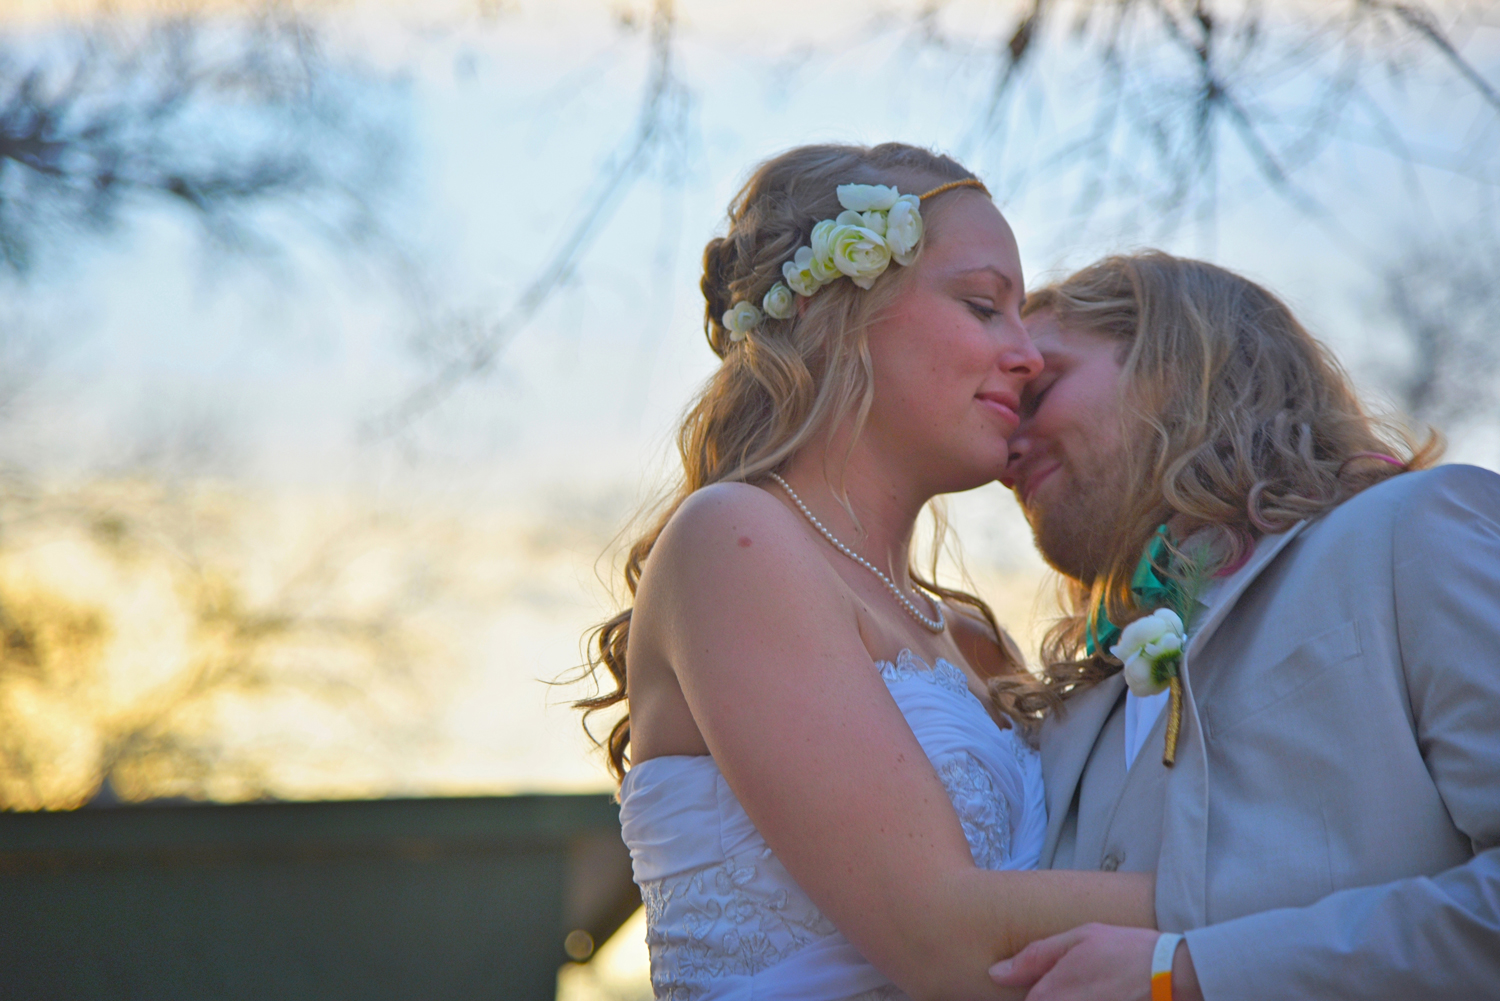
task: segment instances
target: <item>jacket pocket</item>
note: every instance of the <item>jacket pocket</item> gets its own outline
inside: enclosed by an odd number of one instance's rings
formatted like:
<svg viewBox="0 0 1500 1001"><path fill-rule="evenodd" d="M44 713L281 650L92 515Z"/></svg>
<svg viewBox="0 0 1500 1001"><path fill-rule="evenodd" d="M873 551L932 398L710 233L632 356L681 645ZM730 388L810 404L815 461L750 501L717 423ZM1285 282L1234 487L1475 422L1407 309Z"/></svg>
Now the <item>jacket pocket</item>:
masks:
<svg viewBox="0 0 1500 1001"><path fill-rule="evenodd" d="M1298 694L1328 671L1360 655L1362 651L1357 621L1350 620L1305 640L1268 670L1254 672L1247 685L1228 699L1225 693L1215 696L1214 703L1203 712L1206 730L1211 738L1220 736L1246 720Z"/></svg>

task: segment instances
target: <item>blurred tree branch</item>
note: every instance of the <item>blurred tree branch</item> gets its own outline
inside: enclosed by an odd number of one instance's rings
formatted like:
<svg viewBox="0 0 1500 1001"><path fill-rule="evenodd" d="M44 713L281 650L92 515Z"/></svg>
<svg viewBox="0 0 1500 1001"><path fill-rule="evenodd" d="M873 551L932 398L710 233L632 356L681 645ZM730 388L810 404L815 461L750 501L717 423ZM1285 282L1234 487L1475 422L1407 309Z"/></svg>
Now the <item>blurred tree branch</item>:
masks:
<svg viewBox="0 0 1500 1001"><path fill-rule="evenodd" d="M469 327L463 345L399 403L367 425L367 432L376 438L396 435L445 400L460 383L489 370L500 353L568 283L579 263L635 183L666 158L661 155L681 142L692 94L675 70L674 41L677 25L674 0L653 0L648 21L649 68L632 132L604 161L594 176L591 193L582 198L576 221L536 276L497 320ZM621 15L624 27L635 26L629 15Z"/></svg>
<svg viewBox="0 0 1500 1001"><path fill-rule="evenodd" d="M1168 238L1193 218L1211 241L1225 191L1269 190L1320 225L1373 272L1380 269L1308 182L1308 169L1337 142L1376 146L1403 165L1434 167L1500 188L1500 148L1451 151L1445 160L1419 148L1396 104L1401 77L1426 59L1476 100L1474 113L1492 126L1500 120L1500 92L1465 55L1455 31L1463 31L1464 17L1441 17L1421 1L1345 0L1337 5L1285 3L1274 8L1255 0L1016 0L1002 28L977 42L969 26L945 31L944 16L953 0L932 0L904 22L919 46L954 64L979 45L993 78L978 113L956 148L962 157L985 152L999 161L1000 185L1013 197L1039 179L1071 200L1056 229L1071 235L1101 225L1098 217L1106 204L1122 212L1116 228L1138 242ZM649 19L650 65L632 133L605 159L557 249L496 319L449 323L445 355L411 392L366 427L373 437L396 436L449 397L460 384L490 370L507 345L566 287L613 212L662 151L679 139L689 94L673 57L679 27L672 0L652 0ZM1009 161L999 155L1027 104L1048 103L1067 109L1073 120L1045 121L1039 141ZM1500 128L1470 130L1491 147L1500 146ZM902 20L883 13L874 19L887 27Z"/></svg>
<svg viewBox="0 0 1500 1001"><path fill-rule="evenodd" d="M342 240L366 239L376 228L372 200L389 182L399 146L395 133L339 87L356 78L349 67L333 67L321 52L314 28L282 5L271 4L239 19L218 18L211 24L186 17L138 23L103 17L86 27L0 37L0 267L22 276L34 270L46 250L59 251L79 234L108 232L121 224L131 206L153 202L184 208L216 245L245 250L271 247L252 214L258 209L296 201L305 225L327 215L328 236Z"/></svg>
<svg viewBox="0 0 1500 1001"><path fill-rule="evenodd" d="M1436 169L1483 191L1500 191L1500 90L1463 52L1460 33L1485 21L1455 2L1438 10L1426 3L1358 0L1323 5L1207 0L1029 0L990 42L994 83L964 143L969 152L998 150L1026 103L1044 94L1052 107L1070 102L1085 110L1082 126L1060 122L1042 130L1040 149L1019 154L1054 191L1060 175L1072 175L1071 219L1059 219L1059 230L1071 237L1093 225L1106 204L1124 210L1117 229L1135 243L1169 238L1193 215L1211 242L1231 158L1244 163L1237 195L1261 187L1315 221L1344 253L1368 273L1381 323L1395 328L1405 365L1383 368L1374 342L1361 351L1407 415L1449 430L1492 418L1500 390L1500 351L1495 348L1494 316L1500 308L1500 251L1491 214L1474 204L1479 219L1453 229L1434 218L1419 236L1394 242L1409 249L1396 259L1352 232L1328 200L1327 184L1309 168L1338 142L1381 151L1406 177L1409 198L1426 206L1416 171ZM1445 89L1443 114L1455 116L1452 131L1466 142L1436 156L1417 139L1425 122L1404 102L1403 86L1418 72ZM934 28L948 0L937 0L925 14L918 35L955 51L962 45ZM1058 83L1053 69L1070 52L1093 72ZM1018 195L1031 177L1013 172L1007 191Z"/></svg>
<svg viewBox="0 0 1500 1001"><path fill-rule="evenodd" d="M1436 56L1478 100L1492 121L1500 111L1500 93L1468 59L1434 12L1423 4L1368 0L1268 11L1265 4L1222 0L1030 0L993 44L993 81L986 104L960 147L966 153L1001 145L1023 95L1047 91L1045 65L1063 60L1068 50L1081 50L1092 79L1067 79L1068 103L1093 110L1083 131L1060 130L1044 137L1038 170L1050 178L1072 170L1079 176L1072 226L1084 224L1110 198L1134 201L1133 229L1149 218L1158 237L1172 232L1191 210L1207 225L1214 219L1227 142L1248 160L1263 185L1306 214L1322 215L1325 206L1298 181L1298 174L1332 143L1358 130L1403 163L1420 160L1393 121L1388 97L1374 87L1375 78L1396 79L1424 54ZM1466 171L1487 184L1500 184L1494 152L1469 159L1480 168L1431 164ZM956 46L930 26L948 1L938 0L924 17L923 35Z"/></svg>
<svg viewBox="0 0 1500 1001"><path fill-rule="evenodd" d="M1381 373L1403 411L1418 420L1446 428L1459 427L1477 418L1493 418L1493 404L1500 391L1500 345L1497 341L1496 317L1500 315L1500 235L1483 221L1468 231L1447 234L1444 239L1412 239L1407 250L1390 261L1383 274L1380 315L1393 322L1405 355L1402 365Z"/></svg>

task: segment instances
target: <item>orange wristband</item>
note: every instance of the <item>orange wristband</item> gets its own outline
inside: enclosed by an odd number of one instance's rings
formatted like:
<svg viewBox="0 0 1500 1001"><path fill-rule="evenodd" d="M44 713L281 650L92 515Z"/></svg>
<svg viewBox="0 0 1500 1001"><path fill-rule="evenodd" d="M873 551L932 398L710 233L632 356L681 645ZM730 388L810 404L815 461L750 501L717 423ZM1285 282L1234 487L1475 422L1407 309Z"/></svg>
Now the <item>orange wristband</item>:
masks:
<svg viewBox="0 0 1500 1001"><path fill-rule="evenodd" d="M1153 953L1151 967L1151 1001L1172 1001L1172 971L1176 948L1184 937L1179 933L1161 933L1158 938Z"/></svg>

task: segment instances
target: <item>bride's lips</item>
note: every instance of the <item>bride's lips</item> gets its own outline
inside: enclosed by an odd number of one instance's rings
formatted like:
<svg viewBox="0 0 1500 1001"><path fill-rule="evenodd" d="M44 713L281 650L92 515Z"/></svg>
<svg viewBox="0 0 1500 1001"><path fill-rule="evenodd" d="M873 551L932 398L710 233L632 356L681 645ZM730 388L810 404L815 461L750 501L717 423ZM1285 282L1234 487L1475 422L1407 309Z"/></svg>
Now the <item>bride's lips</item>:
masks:
<svg viewBox="0 0 1500 1001"><path fill-rule="evenodd" d="M976 395L976 399L1002 417L1013 431L1020 423L1019 412L1019 397L1014 394L1002 392L987 392Z"/></svg>

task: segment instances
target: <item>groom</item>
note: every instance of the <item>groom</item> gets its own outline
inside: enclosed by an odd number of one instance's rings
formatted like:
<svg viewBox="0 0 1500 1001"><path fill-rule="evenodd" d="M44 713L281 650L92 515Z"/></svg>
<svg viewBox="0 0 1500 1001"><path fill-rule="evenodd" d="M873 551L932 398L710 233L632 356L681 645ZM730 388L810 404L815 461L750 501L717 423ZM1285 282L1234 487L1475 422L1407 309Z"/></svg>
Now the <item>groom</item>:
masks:
<svg viewBox="0 0 1500 1001"><path fill-rule="evenodd" d="M1158 927L1187 935L1163 956L1177 1001L1500 998L1500 476L1468 466L1419 471L1435 450L1393 444L1362 412L1343 372L1272 294L1209 264L1153 253L1105 260L1032 297L1026 314L1046 369L1030 387L1007 475L1047 560L1070 580L1072 606L1044 649L1049 688L1072 691L1041 732L1050 821L1044 867L1155 872ZM1188 608L1174 764L1165 765L1171 698L1131 693L1116 666L1101 657L1111 640L1110 609L1118 620L1164 603L1137 564L1161 524L1181 547L1155 548L1157 568L1206 539L1217 554ZM1088 925L1035 944L991 972L1001 984L1031 988L1027 1001L1154 998L1150 976L1157 933Z"/></svg>

